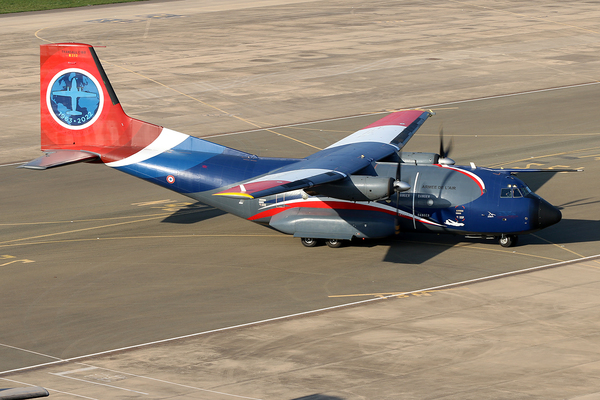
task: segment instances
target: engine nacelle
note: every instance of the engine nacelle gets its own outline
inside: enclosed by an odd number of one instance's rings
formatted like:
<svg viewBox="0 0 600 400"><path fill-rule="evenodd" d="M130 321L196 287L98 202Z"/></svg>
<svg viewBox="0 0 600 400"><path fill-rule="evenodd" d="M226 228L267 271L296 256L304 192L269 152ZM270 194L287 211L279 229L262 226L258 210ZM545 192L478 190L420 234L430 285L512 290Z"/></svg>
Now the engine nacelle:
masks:
<svg viewBox="0 0 600 400"><path fill-rule="evenodd" d="M434 153L410 152L402 152L400 155L402 162L408 164L414 164L419 165L428 164L432 165L433 164L437 164L439 159L439 155Z"/></svg>
<svg viewBox="0 0 600 400"><path fill-rule="evenodd" d="M316 186L306 191L312 194L318 194L343 200L358 201L374 201L388 198L394 191L394 183L395 179L388 177L353 175L340 181L330 183Z"/></svg>
<svg viewBox="0 0 600 400"><path fill-rule="evenodd" d="M411 152L403 152L399 154L399 155L403 163L407 164L422 165L431 165L435 164L450 165L454 165L455 161L447 157L440 157L440 155L433 153Z"/></svg>

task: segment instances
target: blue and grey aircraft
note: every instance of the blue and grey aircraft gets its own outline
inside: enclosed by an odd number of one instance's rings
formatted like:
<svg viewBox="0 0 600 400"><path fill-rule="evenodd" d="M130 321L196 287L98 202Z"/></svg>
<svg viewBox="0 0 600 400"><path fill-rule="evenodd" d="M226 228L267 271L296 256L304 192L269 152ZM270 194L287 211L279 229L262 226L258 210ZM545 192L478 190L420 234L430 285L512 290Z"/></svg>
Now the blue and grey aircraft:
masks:
<svg viewBox="0 0 600 400"><path fill-rule="evenodd" d="M223 146L130 117L125 114L93 47L87 44L64 43L41 45L41 149L47 154L23 166L34 169L44 169L82 161L101 162L110 167L182 194L198 201L301 239L303 246L311 247L323 242L334 248L352 240L388 237L403 232L424 232L456 234L471 237L496 238L503 247L514 246L519 236L551 226L561 221L561 212L530 189L518 176L540 170L494 169L472 165L459 167L449 156L450 146L445 147L440 135L440 153L402 152L404 146L431 115L430 111L417 109L394 112L318 152L302 159L262 157ZM55 106L60 96L72 96L71 113L67 115ZM86 104L85 113L74 115L83 96L99 99ZM52 91L52 84L70 79L71 85L68 90ZM76 88L77 81L86 82L85 92Z"/></svg>

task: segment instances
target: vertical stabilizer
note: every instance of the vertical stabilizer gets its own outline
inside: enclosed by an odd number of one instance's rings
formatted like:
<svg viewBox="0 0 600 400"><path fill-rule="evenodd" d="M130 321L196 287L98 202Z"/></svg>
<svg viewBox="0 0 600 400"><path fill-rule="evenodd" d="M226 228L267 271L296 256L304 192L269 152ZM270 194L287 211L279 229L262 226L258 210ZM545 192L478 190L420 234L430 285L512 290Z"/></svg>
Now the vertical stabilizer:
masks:
<svg viewBox="0 0 600 400"><path fill-rule="evenodd" d="M40 53L40 64L41 148L45 151L60 150L83 151L99 154L104 162L116 161L137 152L157 139L162 130L161 127L131 118L125 114L92 46L78 43L41 44Z"/></svg>

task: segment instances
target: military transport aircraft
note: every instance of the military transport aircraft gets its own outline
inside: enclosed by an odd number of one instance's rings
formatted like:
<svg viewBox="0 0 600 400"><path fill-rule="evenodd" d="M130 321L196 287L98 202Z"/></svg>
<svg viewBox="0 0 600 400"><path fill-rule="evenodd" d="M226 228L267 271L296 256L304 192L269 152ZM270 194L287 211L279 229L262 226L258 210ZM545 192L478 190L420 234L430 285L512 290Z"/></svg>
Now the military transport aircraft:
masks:
<svg viewBox="0 0 600 400"><path fill-rule="evenodd" d="M474 166L455 166L441 137L440 154L400 152L432 112L418 109L395 112L316 153L303 159L259 157L129 117L125 114L92 46L78 43L41 45L41 148L47 155L22 166L26 168L43 169L83 161L101 161L106 165L185 195L222 210L300 238L304 246L311 247L324 240L329 247L337 247L348 240L386 237L399 232L420 231L455 234L498 239L503 247L515 245L519 235L537 231L561 221L560 211L534 193L516 175L534 170L491 169Z"/></svg>

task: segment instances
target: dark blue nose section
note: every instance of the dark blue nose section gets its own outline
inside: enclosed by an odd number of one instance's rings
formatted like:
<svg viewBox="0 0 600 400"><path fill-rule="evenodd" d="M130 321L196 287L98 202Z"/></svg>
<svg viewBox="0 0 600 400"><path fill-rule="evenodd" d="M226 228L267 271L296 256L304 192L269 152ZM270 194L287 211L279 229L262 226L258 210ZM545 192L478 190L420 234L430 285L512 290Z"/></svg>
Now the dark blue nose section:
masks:
<svg viewBox="0 0 600 400"><path fill-rule="evenodd" d="M548 227L557 223L561 220L562 216L561 212L555 207L546 201L540 198L538 208L538 216L537 225L538 229L542 229Z"/></svg>

